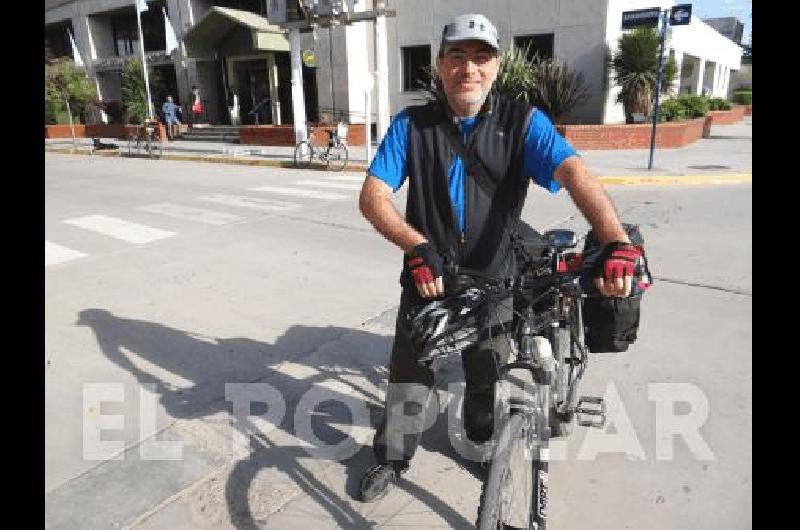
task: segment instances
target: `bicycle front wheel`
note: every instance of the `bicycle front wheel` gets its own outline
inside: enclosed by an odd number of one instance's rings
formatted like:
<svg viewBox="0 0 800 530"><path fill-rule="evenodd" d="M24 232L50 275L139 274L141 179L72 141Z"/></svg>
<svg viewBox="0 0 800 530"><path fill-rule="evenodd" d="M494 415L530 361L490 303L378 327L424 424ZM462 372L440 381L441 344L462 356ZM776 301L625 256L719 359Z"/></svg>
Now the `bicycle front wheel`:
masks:
<svg viewBox="0 0 800 530"><path fill-rule="evenodd" d="M328 148L327 155L327 168L331 170L342 171L345 169L348 159L348 151L345 145L341 144L337 144Z"/></svg>
<svg viewBox="0 0 800 530"><path fill-rule="evenodd" d="M302 141L297 144L294 154L294 166L300 168L307 168L309 167L314 156L313 146L307 141Z"/></svg>
<svg viewBox="0 0 800 530"><path fill-rule="evenodd" d="M488 478L483 485L480 501L476 526L478 530L494 530L511 528L546 530L546 523L547 479L548 481L547 460L542 458L541 448L546 447L546 442L533 445L530 430L534 427L521 414L512 414L501 430L495 455L490 468Z"/></svg>

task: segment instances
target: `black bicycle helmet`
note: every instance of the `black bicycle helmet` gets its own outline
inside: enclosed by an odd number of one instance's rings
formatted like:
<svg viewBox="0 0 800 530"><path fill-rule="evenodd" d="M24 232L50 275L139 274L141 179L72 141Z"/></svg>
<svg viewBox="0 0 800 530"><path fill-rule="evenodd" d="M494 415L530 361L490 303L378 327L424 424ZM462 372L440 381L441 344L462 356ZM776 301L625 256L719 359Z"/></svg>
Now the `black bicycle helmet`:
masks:
<svg viewBox="0 0 800 530"><path fill-rule="evenodd" d="M411 342L415 348L425 356L436 350L443 355L451 351L460 350L474 342L478 334L478 330L485 319L487 307L487 294L482 290L474 287L470 287L457 294L433 301L406 315L409 322Z"/></svg>

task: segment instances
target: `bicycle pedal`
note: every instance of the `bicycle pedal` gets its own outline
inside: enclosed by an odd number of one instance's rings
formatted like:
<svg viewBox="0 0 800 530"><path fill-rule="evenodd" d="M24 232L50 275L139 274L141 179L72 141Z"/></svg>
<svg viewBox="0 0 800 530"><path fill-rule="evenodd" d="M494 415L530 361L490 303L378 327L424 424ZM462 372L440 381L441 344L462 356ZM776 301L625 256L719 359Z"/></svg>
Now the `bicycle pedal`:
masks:
<svg viewBox="0 0 800 530"><path fill-rule="evenodd" d="M579 399L575 412L577 416L577 421L579 425L588 427L603 428L606 418L606 408L603 398L591 396L584 396Z"/></svg>

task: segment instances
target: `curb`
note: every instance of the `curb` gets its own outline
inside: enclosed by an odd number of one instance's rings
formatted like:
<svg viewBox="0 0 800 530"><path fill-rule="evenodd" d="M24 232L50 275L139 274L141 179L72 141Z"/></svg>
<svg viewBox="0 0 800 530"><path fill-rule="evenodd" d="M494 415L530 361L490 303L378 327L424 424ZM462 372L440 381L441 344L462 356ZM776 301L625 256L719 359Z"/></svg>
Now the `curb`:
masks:
<svg viewBox="0 0 800 530"><path fill-rule="evenodd" d="M741 174L703 175L667 175L601 176L597 179L604 185L680 185L739 184L752 182L752 175L748 173ZM218 155L197 155L163 154L158 160L171 160L269 167L296 169L293 162L280 160L260 160ZM55 148L45 148L45 151L61 154L70 154L111 157L122 157L147 159L147 155L124 155L118 150L93 152L89 149ZM344 172L365 172L367 168L366 164L358 163L349 164ZM314 163L306 169L327 171L323 164Z"/></svg>
<svg viewBox="0 0 800 530"><path fill-rule="evenodd" d="M691 185L714 184L733 184L752 183L752 174L723 174L721 175L692 175L662 176L605 176L599 177L599 181L605 185Z"/></svg>
<svg viewBox="0 0 800 530"><path fill-rule="evenodd" d="M280 160L268 160L248 159L237 157L217 155L193 155L171 154L163 154L157 160L171 160L188 161L256 166L263 166L296 169L293 162ZM118 157L148 159L147 155L127 155L118 150L101 151L95 152L88 149L58 148L45 148L45 151L60 154L71 154L89 156ZM366 171L367 165L359 163L348 163L345 172L361 172ZM325 164L312 163L307 169L327 171Z"/></svg>

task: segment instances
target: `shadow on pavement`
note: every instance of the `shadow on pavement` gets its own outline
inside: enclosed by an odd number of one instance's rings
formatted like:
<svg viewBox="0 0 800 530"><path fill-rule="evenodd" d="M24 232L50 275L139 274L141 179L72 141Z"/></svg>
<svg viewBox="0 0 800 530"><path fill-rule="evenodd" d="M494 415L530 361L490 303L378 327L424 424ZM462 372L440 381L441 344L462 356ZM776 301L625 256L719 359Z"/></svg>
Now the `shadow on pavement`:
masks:
<svg viewBox="0 0 800 530"><path fill-rule="evenodd" d="M357 502L361 474L374 462L370 445L362 446L340 461L346 466L345 493L351 500L344 499L313 475L299 460L314 460L322 444L336 444L347 439L354 416L344 403L355 398L364 402L369 412L369 423L374 429L383 414L383 403L374 389L385 389L388 358L392 337L355 329L332 327L292 326L272 344L244 338L214 338L173 328L158 323L120 317L104 309L90 308L80 312L76 325L90 327L103 353L114 363L130 372L140 384L154 384L160 403L171 417L178 419L200 419L225 411L233 416L232 403L225 398L225 383L267 383L279 392L286 404L284 417L276 426L285 439L306 442L312 446L278 444L250 421L253 416L236 417L237 429L250 434L250 454L236 462L226 480L224 495L231 524L240 530L259 528L258 509L252 505L254 480L261 471L269 469L289 478L319 506L323 507L341 528L372 528L375 524L364 517L357 507L369 508ZM424 434L421 445L430 451L444 454L478 477L479 466L456 455L449 443L445 414L439 414L435 425ZM473 524L434 495L407 481L401 481L399 487L426 505L454 528L468 528ZM312 410L296 410L303 397L310 389L324 383L326 400L317 401ZM297 435L294 425L296 415L309 416L314 435L310 438ZM250 414L264 415L264 404L253 402ZM445 379L454 379L452 366ZM290 361L293 367L287 371L284 361ZM371 435L365 442L371 445Z"/></svg>

